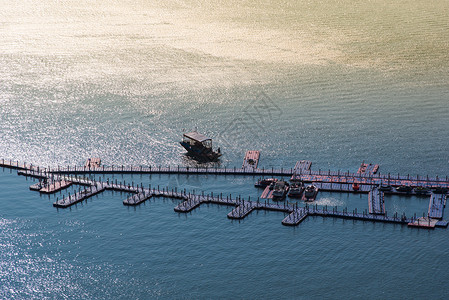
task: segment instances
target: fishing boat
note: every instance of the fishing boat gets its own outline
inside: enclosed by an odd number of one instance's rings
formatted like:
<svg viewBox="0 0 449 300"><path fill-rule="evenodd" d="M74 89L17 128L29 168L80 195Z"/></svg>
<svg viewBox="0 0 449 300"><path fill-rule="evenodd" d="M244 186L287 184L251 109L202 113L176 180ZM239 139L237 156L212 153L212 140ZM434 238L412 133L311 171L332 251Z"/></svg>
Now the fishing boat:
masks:
<svg viewBox="0 0 449 300"><path fill-rule="evenodd" d="M304 190L302 198L302 200L307 201L314 201L318 192L318 188L314 185L308 185Z"/></svg>
<svg viewBox="0 0 449 300"><path fill-rule="evenodd" d="M412 187L404 185L403 185L396 187L396 190L397 192L408 193L412 191Z"/></svg>
<svg viewBox="0 0 449 300"><path fill-rule="evenodd" d="M301 197L302 193L304 189L304 187L300 184L294 184L290 187L289 191L288 196L292 198L297 198Z"/></svg>
<svg viewBox="0 0 449 300"><path fill-rule="evenodd" d="M414 190L417 195L427 195L430 191L430 189L426 187L418 186L420 187L415 187Z"/></svg>
<svg viewBox="0 0 449 300"><path fill-rule="evenodd" d="M265 188L273 183L277 182L279 180L275 178L263 178L265 179L260 179L255 183L255 187L261 188Z"/></svg>
<svg viewBox="0 0 449 300"><path fill-rule="evenodd" d="M448 189L444 187L436 187L432 189L432 192L435 194L444 194L448 193Z"/></svg>
<svg viewBox="0 0 449 300"><path fill-rule="evenodd" d="M212 147L212 139L207 137L204 135L195 131L183 134L183 139L180 143L188 152L188 154L192 155L202 160L214 161L218 160L221 155L220 147L216 150L218 151L214 151Z"/></svg>
<svg viewBox="0 0 449 300"><path fill-rule="evenodd" d="M289 184L286 182L282 180L278 181L274 184L272 195L274 200L275 199L281 199L285 198L289 188Z"/></svg>
<svg viewBox="0 0 449 300"><path fill-rule="evenodd" d="M391 185L383 185L381 184L378 189L381 191L391 191L392 189Z"/></svg>

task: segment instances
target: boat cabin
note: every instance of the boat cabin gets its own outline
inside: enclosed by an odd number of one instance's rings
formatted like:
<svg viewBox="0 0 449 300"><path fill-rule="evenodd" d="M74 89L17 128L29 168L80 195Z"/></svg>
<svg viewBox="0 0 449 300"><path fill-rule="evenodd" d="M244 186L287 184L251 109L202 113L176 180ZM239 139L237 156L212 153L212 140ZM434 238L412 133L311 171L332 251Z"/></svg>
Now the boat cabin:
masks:
<svg viewBox="0 0 449 300"><path fill-rule="evenodd" d="M193 132L183 134L183 142L193 147L197 147L212 148L212 139L207 137L204 135L195 131Z"/></svg>

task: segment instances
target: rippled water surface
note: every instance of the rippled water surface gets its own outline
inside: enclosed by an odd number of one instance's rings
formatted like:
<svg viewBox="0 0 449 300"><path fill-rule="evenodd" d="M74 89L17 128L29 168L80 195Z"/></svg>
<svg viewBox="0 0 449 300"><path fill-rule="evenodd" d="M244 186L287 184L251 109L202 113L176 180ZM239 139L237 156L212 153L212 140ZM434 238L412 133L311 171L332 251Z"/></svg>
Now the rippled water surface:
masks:
<svg viewBox="0 0 449 300"><path fill-rule="evenodd" d="M48 166L81 164L87 157L100 156L106 165L196 165L178 144L183 130L197 129L212 136L224 153L220 166L240 166L245 149L261 150L261 166L290 168L300 159L312 160L314 169L355 171L362 161L380 163L380 172L449 176L449 1L229 1L36 1L20 1L0 1L0 157ZM187 215L174 213L177 201L158 199L136 208L123 207L121 201L129 195L106 192L70 209L57 210L50 204L64 195L42 196L27 189L34 181L19 177L11 170L0 171L0 198L0 297L9 299L40 298L247 298L444 298L447 294L448 230L418 230L400 226L311 217L295 228L281 226L284 213L254 213L239 223L225 218L231 207L203 206ZM115 176L120 180L256 198L261 194L252 185L257 178L202 176ZM419 215L427 211L428 198L386 197L387 211ZM362 209L367 209L365 196L321 192L316 204Z"/></svg>

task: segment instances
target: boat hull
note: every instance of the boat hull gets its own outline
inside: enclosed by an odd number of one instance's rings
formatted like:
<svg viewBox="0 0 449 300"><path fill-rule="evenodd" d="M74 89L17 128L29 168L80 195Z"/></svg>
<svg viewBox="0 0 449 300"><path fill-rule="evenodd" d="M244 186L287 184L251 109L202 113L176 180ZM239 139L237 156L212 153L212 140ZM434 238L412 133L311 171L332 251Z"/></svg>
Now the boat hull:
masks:
<svg viewBox="0 0 449 300"><path fill-rule="evenodd" d="M188 154L189 154L195 157L203 160L214 161L218 160L221 155L221 153L214 152L212 149L208 148L204 148L194 147L189 144L191 143L181 142L179 143L187 150Z"/></svg>

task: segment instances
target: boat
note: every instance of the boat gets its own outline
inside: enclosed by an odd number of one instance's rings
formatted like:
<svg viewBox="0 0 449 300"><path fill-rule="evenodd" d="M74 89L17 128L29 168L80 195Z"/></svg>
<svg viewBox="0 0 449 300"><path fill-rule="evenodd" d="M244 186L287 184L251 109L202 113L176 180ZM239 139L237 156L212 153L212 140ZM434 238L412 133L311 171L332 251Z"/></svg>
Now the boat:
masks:
<svg viewBox="0 0 449 300"><path fill-rule="evenodd" d="M274 184L272 195L274 200L275 199L281 199L285 198L289 188L289 184L286 182L282 180L278 181Z"/></svg>
<svg viewBox="0 0 449 300"><path fill-rule="evenodd" d="M277 182L279 180L275 178L263 178L265 179L260 179L255 183L255 187L264 188L265 188L273 183Z"/></svg>
<svg viewBox="0 0 449 300"><path fill-rule="evenodd" d="M432 189L432 192L435 194L444 194L448 193L448 189L444 187L436 187Z"/></svg>
<svg viewBox="0 0 449 300"><path fill-rule="evenodd" d="M399 192L401 192L408 193L412 191L412 187L404 185L400 185L402 186L396 187L396 191Z"/></svg>
<svg viewBox="0 0 449 300"><path fill-rule="evenodd" d="M219 147L215 152L212 147L212 139L207 137L204 135L195 131L187 133L183 134L183 139L180 143L188 152L188 154L192 155L202 160L217 161L222 154Z"/></svg>
<svg viewBox="0 0 449 300"><path fill-rule="evenodd" d="M378 189L381 191L391 191L392 189L391 185L383 185L381 184Z"/></svg>
<svg viewBox="0 0 449 300"><path fill-rule="evenodd" d="M307 201L314 201L318 192L318 188L314 185L308 185L304 190L302 200Z"/></svg>
<svg viewBox="0 0 449 300"><path fill-rule="evenodd" d="M304 187L300 184L294 184L290 187L289 191L288 196L293 198L297 198L301 197L302 193L303 193Z"/></svg>
<svg viewBox="0 0 449 300"><path fill-rule="evenodd" d="M414 190L416 194L421 195L427 195L430 191L430 189L429 188L420 186L421 187L415 187Z"/></svg>

